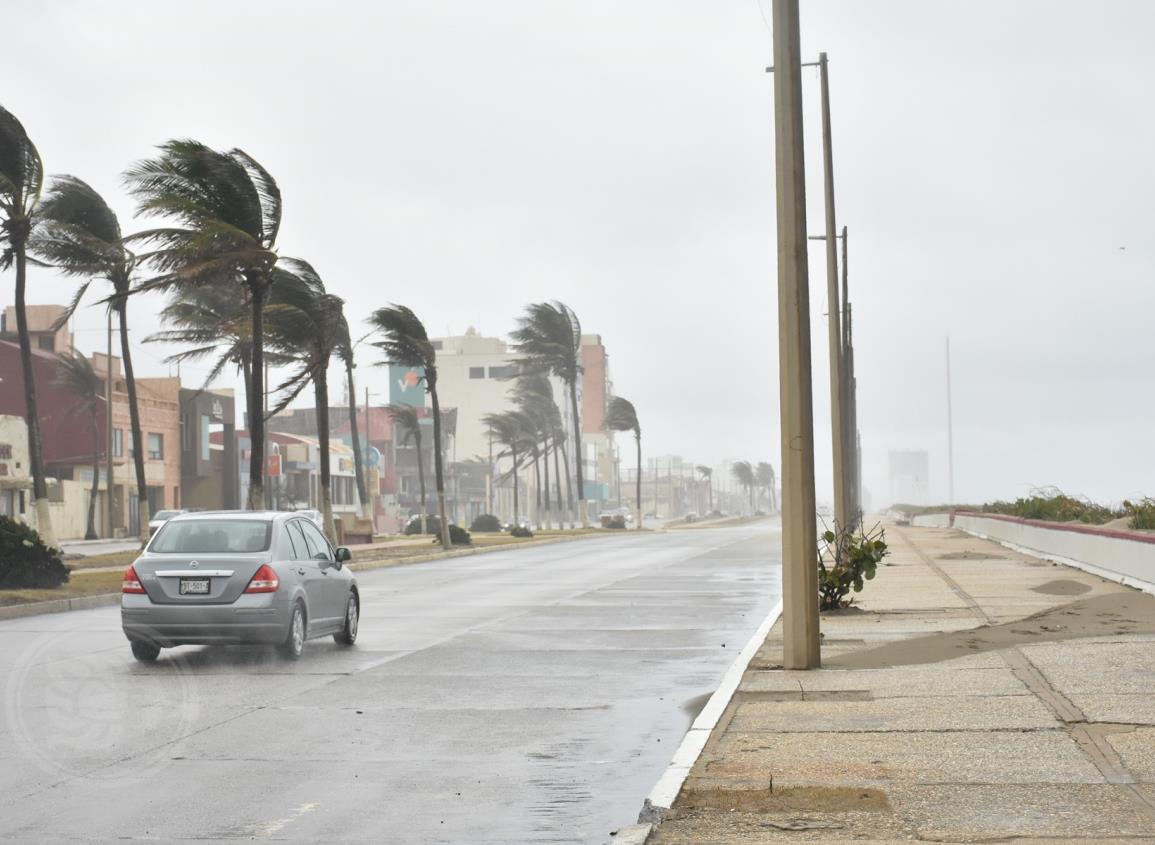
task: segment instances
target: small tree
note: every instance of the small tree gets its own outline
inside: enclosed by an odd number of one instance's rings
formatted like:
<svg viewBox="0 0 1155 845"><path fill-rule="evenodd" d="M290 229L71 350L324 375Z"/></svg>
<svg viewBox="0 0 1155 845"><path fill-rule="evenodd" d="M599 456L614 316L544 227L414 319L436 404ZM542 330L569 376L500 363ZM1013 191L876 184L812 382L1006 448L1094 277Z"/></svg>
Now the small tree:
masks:
<svg viewBox="0 0 1155 845"><path fill-rule="evenodd" d="M628 400L616 396L611 398L605 418L605 426L612 431L628 431L633 433L635 438L637 459L636 482L636 495L637 529L642 529L642 494L641 487L642 465L641 436L640 425L634 405Z"/></svg>
<svg viewBox="0 0 1155 845"><path fill-rule="evenodd" d="M57 384L76 395L81 410L88 415L92 440L92 482L88 507L85 539L92 540L98 537L95 526L95 507L99 489L101 447L99 432L99 412L104 399L102 395L103 380L94 370L88 359L81 355L74 354L64 355L57 355Z"/></svg>
<svg viewBox="0 0 1155 845"><path fill-rule="evenodd" d="M420 533L425 535L427 527L426 487L424 473L424 461L420 421L415 406L407 404L391 404L386 407L386 411L394 423L396 442L405 445L413 441L417 454L416 458L419 480L419 487L421 507L420 514Z"/></svg>

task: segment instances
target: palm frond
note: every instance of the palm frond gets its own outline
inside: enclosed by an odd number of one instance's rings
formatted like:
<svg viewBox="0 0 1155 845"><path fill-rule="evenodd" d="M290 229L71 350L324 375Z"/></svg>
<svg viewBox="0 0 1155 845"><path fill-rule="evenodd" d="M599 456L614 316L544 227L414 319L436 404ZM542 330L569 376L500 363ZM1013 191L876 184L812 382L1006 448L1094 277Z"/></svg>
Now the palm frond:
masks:
<svg viewBox="0 0 1155 845"><path fill-rule="evenodd" d="M0 216L8 223L14 220L29 220L41 192L44 174L42 161L37 149L28 136L22 124L11 112L0 106ZM0 227L0 233L9 233L8 227Z"/></svg>
<svg viewBox="0 0 1155 845"><path fill-rule="evenodd" d="M604 421L607 428L613 431L631 431L640 437L641 431L635 407L630 401L616 395L610 399Z"/></svg>
<svg viewBox="0 0 1155 845"><path fill-rule="evenodd" d="M379 309L370 316L368 323L382 336L372 344L382 350L388 362L405 366L424 367L427 371L435 366L436 358L435 351L424 326L410 308L394 304Z"/></svg>

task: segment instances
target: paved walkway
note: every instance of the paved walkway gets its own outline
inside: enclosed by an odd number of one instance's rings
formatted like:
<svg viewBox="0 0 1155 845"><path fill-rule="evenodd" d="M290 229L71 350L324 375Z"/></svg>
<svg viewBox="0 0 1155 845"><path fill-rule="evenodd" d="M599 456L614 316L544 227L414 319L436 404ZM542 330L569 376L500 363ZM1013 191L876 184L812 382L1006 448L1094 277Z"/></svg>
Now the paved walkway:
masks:
<svg viewBox="0 0 1155 845"><path fill-rule="evenodd" d="M807 673L781 670L781 625L772 630L664 823L649 841L658 845L802 842L1155 842L1155 598L1069 568L1035 560L954 530L886 527L892 555L850 610L822 616L824 669Z"/></svg>

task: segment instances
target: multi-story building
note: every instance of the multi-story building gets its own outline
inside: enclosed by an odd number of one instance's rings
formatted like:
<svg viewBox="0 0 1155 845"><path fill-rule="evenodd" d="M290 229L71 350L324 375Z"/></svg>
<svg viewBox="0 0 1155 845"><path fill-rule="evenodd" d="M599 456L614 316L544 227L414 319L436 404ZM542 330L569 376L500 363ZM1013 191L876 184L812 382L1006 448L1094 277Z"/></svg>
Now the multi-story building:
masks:
<svg viewBox="0 0 1155 845"><path fill-rule="evenodd" d="M606 429L605 418L613 389L609 371L609 359L599 334L582 335L580 348L582 369L579 400L581 411L583 450L583 478L585 485L584 498L591 503L591 515L617 496L615 462L614 433Z"/></svg>
<svg viewBox="0 0 1155 845"><path fill-rule="evenodd" d="M62 317L66 310L62 305L28 305L25 310L32 349L53 354L67 354L73 350L73 335L67 323L55 328L56 322ZM7 306L0 318L0 339L18 343L16 312L14 306Z"/></svg>
<svg viewBox="0 0 1155 845"><path fill-rule="evenodd" d="M890 503L896 504L929 505L928 485L929 467L929 458L927 450L913 450L911 451L890 451L889 459Z"/></svg>

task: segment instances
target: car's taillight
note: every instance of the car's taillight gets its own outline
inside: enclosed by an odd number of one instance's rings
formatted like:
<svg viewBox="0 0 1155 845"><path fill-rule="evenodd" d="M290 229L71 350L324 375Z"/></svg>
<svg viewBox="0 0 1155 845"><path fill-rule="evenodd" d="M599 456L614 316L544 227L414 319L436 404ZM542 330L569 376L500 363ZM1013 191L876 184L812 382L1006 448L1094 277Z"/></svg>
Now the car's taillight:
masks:
<svg viewBox="0 0 1155 845"><path fill-rule="evenodd" d="M244 592L247 593L264 593L275 592L279 586L279 578L273 569L267 564L262 564L250 581Z"/></svg>
<svg viewBox="0 0 1155 845"><path fill-rule="evenodd" d="M122 593L131 594L144 594L146 591L142 586L135 571L134 566L130 565L124 573L122 584Z"/></svg>

